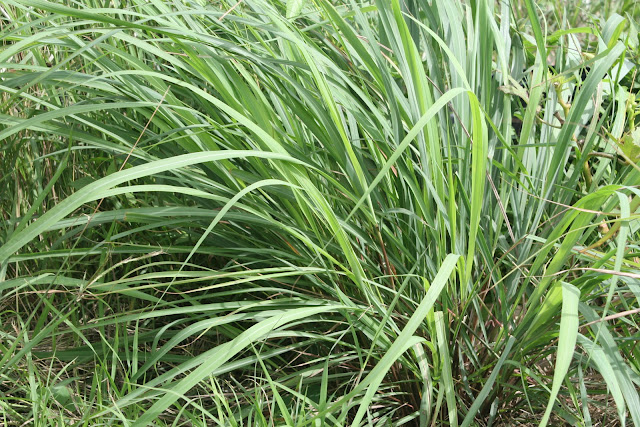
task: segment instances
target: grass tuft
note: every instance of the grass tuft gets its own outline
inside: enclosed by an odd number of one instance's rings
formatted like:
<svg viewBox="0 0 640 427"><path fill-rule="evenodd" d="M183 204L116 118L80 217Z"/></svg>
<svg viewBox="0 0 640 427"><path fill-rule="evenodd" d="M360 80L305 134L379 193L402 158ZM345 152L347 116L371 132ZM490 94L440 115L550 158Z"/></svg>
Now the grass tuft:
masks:
<svg viewBox="0 0 640 427"><path fill-rule="evenodd" d="M9 0L0 3L0 384L0 425L242 426L247 425L341 426L346 425L640 425L638 322L640 287L640 173L638 8L633 1L592 1L570 11L555 2L432 1L176 0L83 1Z"/></svg>

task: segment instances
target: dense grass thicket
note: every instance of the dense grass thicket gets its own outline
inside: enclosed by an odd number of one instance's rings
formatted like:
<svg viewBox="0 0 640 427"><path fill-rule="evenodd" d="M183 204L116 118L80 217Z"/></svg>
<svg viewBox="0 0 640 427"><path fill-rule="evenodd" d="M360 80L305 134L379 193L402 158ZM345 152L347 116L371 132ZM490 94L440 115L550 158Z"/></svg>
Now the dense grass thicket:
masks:
<svg viewBox="0 0 640 427"><path fill-rule="evenodd" d="M174 426L519 425L640 426L640 145L639 6L633 1L535 2L531 0L231 0L2 0L0 8L0 426Z"/></svg>

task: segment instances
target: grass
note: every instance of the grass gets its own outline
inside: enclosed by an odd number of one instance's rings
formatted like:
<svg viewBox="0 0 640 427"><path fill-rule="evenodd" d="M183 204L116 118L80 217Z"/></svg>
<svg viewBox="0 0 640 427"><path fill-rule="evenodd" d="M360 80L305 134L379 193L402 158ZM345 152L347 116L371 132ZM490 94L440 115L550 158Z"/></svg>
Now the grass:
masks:
<svg viewBox="0 0 640 427"><path fill-rule="evenodd" d="M640 287L640 137L638 133L638 8L632 1L591 2L572 12L553 2L371 1L111 1L8 0L0 4L0 145L0 351L0 425L238 426L243 425L640 425L638 323Z"/></svg>

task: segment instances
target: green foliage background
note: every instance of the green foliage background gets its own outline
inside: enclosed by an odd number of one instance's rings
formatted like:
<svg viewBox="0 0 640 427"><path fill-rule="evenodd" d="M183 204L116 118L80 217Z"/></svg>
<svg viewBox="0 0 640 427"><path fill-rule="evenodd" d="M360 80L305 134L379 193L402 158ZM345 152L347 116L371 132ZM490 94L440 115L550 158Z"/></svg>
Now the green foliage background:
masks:
<svg viewBox="0 0 640 427"><path fill-rule="evenodd" d="M640 287L640 185L638 113L638 8L633 1L583 2L570 10L562 2L420 1L136 0L86 1L6 0L0 3L0 97L0 425L312 425L640 425L638 322Z"/></svg>

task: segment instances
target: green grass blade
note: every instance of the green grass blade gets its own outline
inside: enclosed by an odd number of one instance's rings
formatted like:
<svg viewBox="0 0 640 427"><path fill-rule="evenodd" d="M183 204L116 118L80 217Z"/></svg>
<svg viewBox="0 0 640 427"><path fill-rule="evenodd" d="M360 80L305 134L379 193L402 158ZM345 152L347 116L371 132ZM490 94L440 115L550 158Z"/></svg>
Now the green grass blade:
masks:
<svg viewBox="0 0 640 427"><path fill-rule="evenodd" d="M580 291L572 285L567 283L562 283L562 309L560 323L560 329L555 367L554 371L553 382L548 404L539 426L547 426L558 394L566 376L574 355L574 350L577 338L579 321L578 314L578 306L580 295Z"/></svg>

